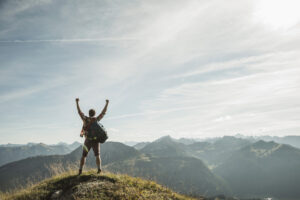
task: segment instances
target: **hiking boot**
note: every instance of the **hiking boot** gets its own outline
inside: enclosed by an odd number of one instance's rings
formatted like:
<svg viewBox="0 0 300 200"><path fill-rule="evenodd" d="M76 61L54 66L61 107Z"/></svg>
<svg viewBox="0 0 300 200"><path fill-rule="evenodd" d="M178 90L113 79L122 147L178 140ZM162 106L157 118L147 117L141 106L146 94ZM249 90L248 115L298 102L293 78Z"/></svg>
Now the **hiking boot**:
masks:
<svg viewBox="0 0 300 200"><path fill-rule="evenodd" d="M78 175L81 175L82 173L82 169L79 169L79 171Z"/></svg>
<svg viewBox="0 0 300 200"><path fill-rule="evenodd" d="M97 174L100 174L102 170L100 169L98 169Z"/></svg>

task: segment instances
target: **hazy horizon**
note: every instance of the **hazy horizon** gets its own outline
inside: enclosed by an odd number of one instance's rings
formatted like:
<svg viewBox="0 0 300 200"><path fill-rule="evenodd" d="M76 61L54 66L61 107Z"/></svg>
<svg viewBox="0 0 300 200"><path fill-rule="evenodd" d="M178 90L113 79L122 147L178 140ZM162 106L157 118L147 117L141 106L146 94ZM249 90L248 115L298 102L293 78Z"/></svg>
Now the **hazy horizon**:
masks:
<svg viewBox="0 0 300 200"><path fill-rule="evenodd" d="M105 98L110 100L107 113L102 122L108 131L110 141L152 141L164 135L169 135L175 138L202 138L241 134L251 136L271 135L273 136L300 135L300 44L300 14L298 10L300 3L295 0L286 0L204 1L191 0L141 1L111 1L99 0L84 2L77 0L65 2L54 0L45 0L11 1L5 0L0 2L0 111L0 129L1 143L5 144L9 143L22 144L30 142L42 142L48 144L63 142L82 141L79 137L82 122L76 110L75 98L79 97L82 110L86 115L90 108L94 108L98 114L105 104Z"/></svg>
<svg viewBox="0 0 300 200"><path fill-rule="evenodd" d="M177 139L175 140L182 139L188 139L198 141L207 141L207 140L220 138L227 137L231 137L249 139L251 138L258 139L262 137L276 137L280 138L291 137L298 137L298 135L294 135L278 136L267 135L257 136L247 136L239 134L234 134L236 135L226 135L214 137L197 138L183 137L177 137L177 138L170 135L163 135L159 137L152 140L127 140L123 141L117 140L112 140L108 139L109 142L120 142L125 144L129 144L130 142L133 146L135 144L133 143L149 142L153 142L159 139L170 136L173 139ZM41 144L52 145L56 145L60 143L62 143L71 144L76 142L83 143L84 141L84 139L78 140L78 139L71 142L59 141L55 143L39 142L38 141L34 142L16 143L0 143L0 145L6 145L10 144L15 145L26 145L31 143L36 144L43 143Z"/></svg>

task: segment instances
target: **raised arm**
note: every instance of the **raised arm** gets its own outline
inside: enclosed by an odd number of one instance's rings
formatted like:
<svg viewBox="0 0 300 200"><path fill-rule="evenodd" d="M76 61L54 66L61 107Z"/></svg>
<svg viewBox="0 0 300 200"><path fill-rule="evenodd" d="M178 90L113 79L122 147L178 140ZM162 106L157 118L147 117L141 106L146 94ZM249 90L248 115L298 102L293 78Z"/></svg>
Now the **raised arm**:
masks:
<svg viewBox="0 0 300 200"><path fill-rule="evenodd" d="M80 116L83 121L85 117L79 106L79 98L76 98L76 104L78 113Z"/></svg>
<svg viewBox="0 0 300 200"><path fill-rule="evenodd" d="M97 119L98 121L102 119L106 113L109 101L110 100L106 100L106 104L102 111L97 117Z"/></svg>

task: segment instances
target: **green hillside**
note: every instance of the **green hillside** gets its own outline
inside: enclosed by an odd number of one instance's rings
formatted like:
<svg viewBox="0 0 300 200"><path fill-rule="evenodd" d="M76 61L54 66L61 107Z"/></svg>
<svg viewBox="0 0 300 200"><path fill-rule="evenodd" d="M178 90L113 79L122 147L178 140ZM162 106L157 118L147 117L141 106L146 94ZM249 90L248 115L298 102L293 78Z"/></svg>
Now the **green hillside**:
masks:
<svg viewBox="0 0 300 200"><path fill-rule="evenodd" d="M240 196L262 196L267 195L274 197L288 199L298 199L300 195L299 184L300 186L300 150L291 146L272 142L258 141L258 142L243 148L239 151L235 152L228 160L214 170L214 172L223 177L228 183L234 194Z"/></svg>
<svg viewBox="0 0 300 200"><path fill-rule="evenodd" d="M118 175L107 173L101 175L97 175L90 171L91 172L84 173L80 176L75 175L75 171L67 174L60 175L44 181L27 189L11 194L2 195L3 200L36 200L59 199L67 199L71 200L80 199L92 199L111 200L134 199L154 199L161 200L165 199L172 200L192 200L193 198L177 194L169 189L158 184L152 181L143 180L139 178L134 178L124 175ZM205 198L197 198L201 200Z"/></svg>
<svg viewBox="0 0 300 200"><path fill-rule="evenodd" d="M160 184L162 184L174 190L174 191L189 195L210 195L208 196L219 194L230 194L229 190L220 178L219 178L212 173L202 161L196 158L188 157L161 157L141 156L119 162L113 162L105 166L109 171L113 172L117 172L124 173L134 176L141 177L154 180Z"/></svg>

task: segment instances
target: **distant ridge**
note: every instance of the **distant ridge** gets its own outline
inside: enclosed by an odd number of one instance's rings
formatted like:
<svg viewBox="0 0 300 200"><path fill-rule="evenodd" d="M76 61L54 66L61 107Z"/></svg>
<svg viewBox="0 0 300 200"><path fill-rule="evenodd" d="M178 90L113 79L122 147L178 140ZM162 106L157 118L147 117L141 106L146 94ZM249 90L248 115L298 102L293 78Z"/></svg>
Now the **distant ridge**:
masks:
<svg viewBox="0 0 300 200"><path fill-rule="evenodd" d="M180 143L188 145L191 144L198 142L206 142L213 143L221 139L228 137L247 140L252 143L256 142L260 140L267 141L273 141L277 143L288 144L297 148L300 148L300 135L294 135L280 136L282 137L276 136L246 136L241 134L237 134L233 136L230 136L214 137L206 138L184 138L176 139L169 135L160 137L162 138L165 137L169 137L173 140ZM140 144L151 143L146 141L145 141L143 142L130 142L135 145L132 146L137 146Z"/></svg>
<svg viewBox="0 0 300 200"><path fill-rule="evenodd" d="M248 196L269 194L271 196L279 198L289 198L294 199L300 197L300 192L299 188L300 182L300 149L284 144L279 144L272 141L268 142L261 140L237 151L213 171L224 178L227 182L235 195L242 196Z"/></svg>
<svg viewBox="0 0 300 200"><path fill-rule="evenodd" d="M164 136L152 142L142 144L140 150L136 147L132 147L116 142L108 142L101 145L101 154L103 170L118 173L125 173L136 177L140 177L153 180L178 192L190 195L209 195L224 194L229 196L233 195L239 197L277 197L280 199L294 199L300 196L298 185L300 185L300 149L284 144L272 141L256 140L231 136L226 136L205 141L196 141L192 143L182 143L180 139L175 139L170 136ZM33 183L70 170L78 170L79 161L82 151L82 146L68 154L62 155L40 156L32 157L17 161L8 163L0 168L0 191L6 191ZM91 152L88 157L84 170L96 167L93 152ZM45 147L45 144L39 144L40 146Z"/></svg>
<svg viewBox="0 0 300 200"><path fill-rule="evenodd" d="M153 142L146 145L140 150L143 153L150 154L153 156L167 157L174 156L188 156L188 155L183 145L179 143L175 140L169 136L165 136L158 139Z"/></svg>
<svg viewBox="0 0 300 200"><path fill-rule="evenodd" d="M82 144L75 142L70 145L65 144L61 143L56 145L47 145L43 143L29 143L25 145L8 145L0 146L0 166L4 165L4 164L23 159L30 157L46 155L62 155L67 154L74 150L76 148Z"/></svg>

